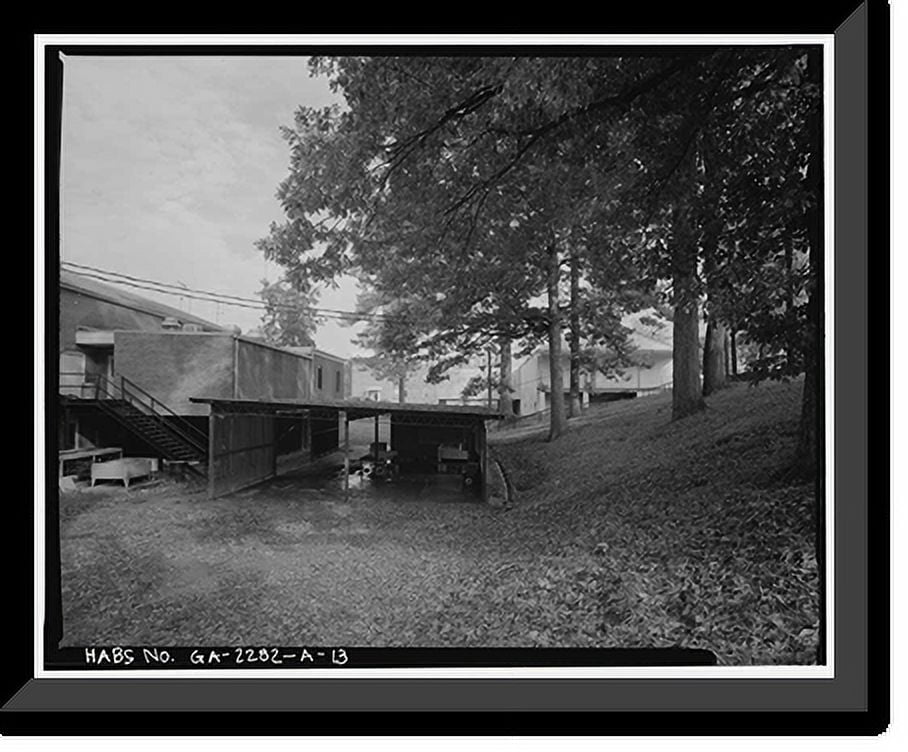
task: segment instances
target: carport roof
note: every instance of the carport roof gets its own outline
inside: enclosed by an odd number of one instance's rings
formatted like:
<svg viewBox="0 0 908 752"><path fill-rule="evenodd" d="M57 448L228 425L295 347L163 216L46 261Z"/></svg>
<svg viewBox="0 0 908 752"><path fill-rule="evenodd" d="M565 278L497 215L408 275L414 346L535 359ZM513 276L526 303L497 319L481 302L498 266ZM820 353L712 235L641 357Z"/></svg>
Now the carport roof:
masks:
<svg viewBox="0 0 908 752"><path fill-rule="evenodd" d="M256 411L275 412L290 410L305 410L331 412L345 411L352 420L380 415L414 415L482 419L502 419L504 414L495 409L480 406L425 404L385 402L367 400L311 401L286 399L270 400L250 400L219 398L191 397L190 402L203 403L240 412Z"/></svg>

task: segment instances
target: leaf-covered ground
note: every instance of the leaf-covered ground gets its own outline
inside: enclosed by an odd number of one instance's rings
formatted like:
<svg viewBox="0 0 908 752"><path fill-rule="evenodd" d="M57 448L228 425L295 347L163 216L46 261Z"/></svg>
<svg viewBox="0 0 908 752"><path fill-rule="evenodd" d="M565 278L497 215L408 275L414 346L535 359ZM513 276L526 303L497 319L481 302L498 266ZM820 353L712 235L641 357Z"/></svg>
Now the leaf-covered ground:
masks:
<svg viewBox="0 0 908 752"><path fill-rule="evenodd" d="M728 664L814 662L818 623L818 576L814 548L814 493L812 485L784 478L796 438L800 383L754 386L736 385L712 397L705 413L671 424L669 395L601 406L572 422L570 432L552 445L544 441L544 428L497 434L494 447L516 492L508 509L464 501L457 489L354 485L349 501L345 501L338 482L289 477L209 503L200 491L166 483L124 491L109 487L67 494L61 500L65 644L328 644L354 646L682 646L707 648Z"/></svg>

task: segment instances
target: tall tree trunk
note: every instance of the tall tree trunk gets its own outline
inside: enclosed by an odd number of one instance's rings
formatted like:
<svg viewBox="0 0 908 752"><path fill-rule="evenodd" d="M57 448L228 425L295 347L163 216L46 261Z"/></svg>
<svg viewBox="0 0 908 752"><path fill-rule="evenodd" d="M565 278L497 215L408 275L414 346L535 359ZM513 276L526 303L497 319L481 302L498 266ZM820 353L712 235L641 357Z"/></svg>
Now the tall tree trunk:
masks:
<svg viewBox="0 0 908 752"><path fill-rule="evenodd" d="M737 334L737 329L731 329L729 336L729 346L731 362L731 374L737 377L738 371L737 346L736 336Z"/></svg>
<svg viewBox="0 0 908 752"><path fill-rule="evenodd" d="M723 324L710 315L707 322L706 337L703 356L703 397L708 396L726 385L726 373L727 367L725 359L725 351L726 331Z"/></svg>
<svg viewBox="0 0 908 752"><path fill-rule="evenodd" d="M716 218L708 219L703 241L704 273L706 278L707 296L706 316L707 320L706 337L703 352L703 371L702 394L705 397L724 387L726 370L725 357L725 327L719 320L715 309L717 281L716 258L721 224ZM718 215L717 207L714 216Z"/></svg>
<svg viewBox="0 0 908 752"><path fill-rule="evenodd" d="M825 532L825 496L822 492L823 458L821 440L818 436L818 400L823 388L823 373L820 366L822 351L823 313L818 285L821 278L823 251L822 219L824 211L823 138L823 100L807 118L807 128L813 144L805 177L806 189L814 194L815 200L805 211L804 218L809 246L808 309L808 320L804 340L804 375L798 445L795 458L796 464L805 476L813 480L816 488L815 515L817 520L815 546L818 571L822 573L826 569ZM822 81L820 52L810 51L807 56L806 76L810 83L819 86ZM816 663L826 663L826 624L821 618ZM819 612L823 613L826 607L826 579L820 578Z"/></svg>
<svg viewBox="0 0 908 752"><path fill-rule="evenodd" d="M562 330L559 306L559 290L560 262L557 247L553 243L548 250L548 263L547 286L549 324L548 328L550 383L550 422L549 441L553 441L563 434L566 426L563 384L563 369L561 360Z"/></svg>
<svg viewBox="0 0 908 752"><path fill-rule="evenodd" d="M818 469L817 408L818 381L821 376L817 362L819 339L817 335L819 314L816 293L811 291L808 301L810 325L806 340L806 348L804 354L805 370L802 396L798 447L796 453L796 463L806 477L814 477Z"/></svg>
<svg viewBox="0 0 908 752"><path fill-rule="evenodd" d="M568 417L575 417L580 415L582 409L580 391L580 324L579 295L580 265L578 255L572 254L570 262L570 356L569 395Z"/></svg>
<svg viewBox="0 0 908 752"><path fill-rule="evenodd" d="M498 410L509 419L513 414L512 381L512 362L511 339L505 336L501 336L498 341L500 362L499 371L499 390Z"/></svg>
<svg viewBox="0 0 908 752"><path fill-rule="evenodd" d="M672 264L674 304L673 319L673 355L672 420L684 418L704 408L701 390L700 376L698 299L696 285L697 248L691 225L691 219L688 207L682 204L674 209Z"/></svg>
<svg viewBox="0 0 908 752"><path fill-rule="evenodd" d="M723 339L723 356L725 364L725 373L726 379L731 376L730 357L730 340L728 331L727 330L725 336Z"/></svg>
<svg viewBox="0 0 908 752"><path fill-rule="evenodd" d="M491 348L486 348L486 378L487 400L487 407L491 410L493 401L493 381L492 377L493 359L493 352Z"/></svg>
<svg viewBox="0 0 908 752"><path fill-rule="evenodd" d="M406 400L406 376L399 376L397 382L398 380L398 401L400 404L404 404Z"/></svg>
<svg viewBox="0 0 908 752"><path fill-rule="evenodd" d="M786 361L789 368L795 373L794 365L798 358L796 339L796 320L794 315L795 299L794 283L792 278L793 268L793 239L790 235L785 241L785 260L786 276L785 283L786 287L785 300L787 327Z"/></svg>
<svg viewBox="0 0 908 752"><path fill-rule="evenodd" d="M822 103L808 116L807 125L815 146L810 153L805 181L808 190L814 194L816 200L807 207L804 216L809 248L808 319L803 356L805 371L800 421L799 442L796 459L798 464L807 476L812 477L817 473L819 449L817 434L817 396L822 376L818 362L822 340L820 335L822 324L822 316L818 286L822 254L822 219L824 210L822 140ZM809 52L806 76L811 83L820 84L822 80L820 56L815 52Z"/></svg>

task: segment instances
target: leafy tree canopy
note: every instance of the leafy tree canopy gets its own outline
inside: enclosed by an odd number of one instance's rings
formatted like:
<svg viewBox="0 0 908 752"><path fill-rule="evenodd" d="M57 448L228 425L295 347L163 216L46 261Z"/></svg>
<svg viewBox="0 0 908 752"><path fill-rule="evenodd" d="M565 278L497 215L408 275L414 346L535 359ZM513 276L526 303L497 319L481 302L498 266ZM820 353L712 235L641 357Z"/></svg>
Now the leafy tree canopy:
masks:
<svg viewBox="0 0 908 752"><path fill-rule="evenodd" d="M262 335L267 342L280 346L314 346L314 337L319 321L311 308L317 301L317 296L313 291L296 289L287 280L283 279L272 283L262 280L262 287L258 293L265 305L261 327Z"/></svg>

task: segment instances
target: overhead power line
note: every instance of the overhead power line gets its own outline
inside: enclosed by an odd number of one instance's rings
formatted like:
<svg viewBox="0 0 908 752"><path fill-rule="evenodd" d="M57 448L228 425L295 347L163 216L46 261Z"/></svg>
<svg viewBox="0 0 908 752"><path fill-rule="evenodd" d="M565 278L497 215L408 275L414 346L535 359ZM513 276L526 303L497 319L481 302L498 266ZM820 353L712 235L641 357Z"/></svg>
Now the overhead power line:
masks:
<svg viewBox="0 0 908 752"><path fill-rule="evenodd" d="M300 306L279 303L267 304L262 300L195 288L179 286L146 278L129 275L73 262L63 261L62 265L71 273L109 283L179 297L255 310L265 310L269 308L296 312L300 310ZM384 314L350 311L309 306L303 308L315 316L350 321L392 321L395 317Z"/></svg>
<svg viewBox="0 0 908 752"><path fill-rule="evenodd" d="M135 282L149 284L159 288L169 288L181 294L187 291L198 293L223 299L231 299L244 302L262 303L260 299L247 298L223 293L218 293L189 287L182 284L173 284L125 274L73 262L63 261L62 266L72 267L71 271L79 269Z"/></svg>

